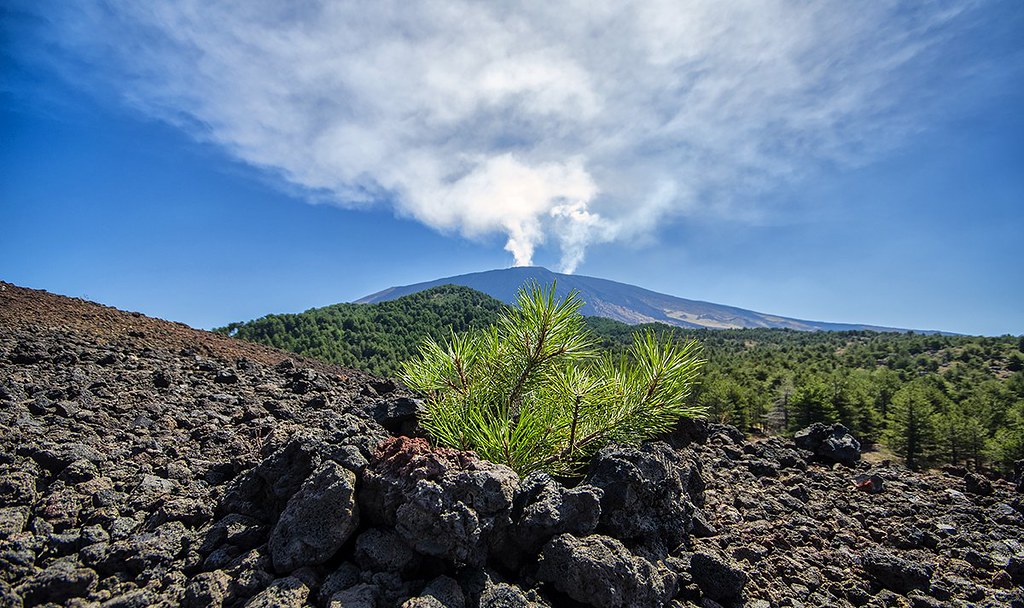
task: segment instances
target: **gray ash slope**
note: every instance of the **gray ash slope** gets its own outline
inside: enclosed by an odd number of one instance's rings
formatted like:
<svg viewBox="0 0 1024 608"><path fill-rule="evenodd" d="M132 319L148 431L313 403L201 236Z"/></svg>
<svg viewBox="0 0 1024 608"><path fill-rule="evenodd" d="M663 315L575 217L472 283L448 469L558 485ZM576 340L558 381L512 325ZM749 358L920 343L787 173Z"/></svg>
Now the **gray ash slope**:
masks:
<svg viewBox="0 0 1024 608"><path fill-rule="evenodd" d="M392 382L189 328L76 300L0 283L0 606L333 606L337 607L750 606L1024 606L1024 516L1018 487L968 474L918 475L897 466L854 462L848 437L836 433L852 466L831 463L824 443L795 445L776 438L751 443L729 427L686 424L670 437L634 448L612 447L598 455L584 479L570 487L540 474L522 480L509 470L455 451L431 449L423 439L394 438L414 428L414 401ZM854 480L870 474L882 492L856 490Z"/></svg>
<svg viewBox="0 0 1024 608"><path fill-rule="evenodd" d="M356 303L375 303L390 300L445 284L462 285L487 294L506 303L513 303L521 286L532 284L544 286L556 283L559 297L564 297L570 290L577 290L585 303L581 311L584 315L608 318L630 324L659 322L685 328L731 329L750 328L784 328L803 331L835 331L866 330L886 332L903 332L909 330L861 324L837 323L804 320L757 312L736 307L695 300L659 293L631 285L594 277L556 273L541 267L515 267L506 269L465 274L411 285L393 287L357 300Z"/></svg>

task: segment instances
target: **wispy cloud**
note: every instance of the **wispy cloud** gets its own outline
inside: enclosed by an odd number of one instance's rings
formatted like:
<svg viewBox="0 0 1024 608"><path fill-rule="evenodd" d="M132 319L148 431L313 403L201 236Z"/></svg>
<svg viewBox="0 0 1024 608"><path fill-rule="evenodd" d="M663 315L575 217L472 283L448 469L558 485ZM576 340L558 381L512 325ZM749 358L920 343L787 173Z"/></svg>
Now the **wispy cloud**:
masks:
<svg viewBox="0 0 1024 608"><path fill-rule="evenodd" d="M965 3L845 2L736 1L550 2L501 4L446 1L285 3L253 0L230 2L193 1L85 3L46 16L54 44L90 66L77 76L111 87L141 112L178 124L240 158L345 208L391 205L396 213L446 232L471 238L503 233L516 264L529 264L537 247L548 242L561 248L563 270L572 272L592 243L651 237L664 222L695 214L754 220L766 211L757 204L759 194L801 177L810 166L864 162L926 124L909 106L927 94L920 88L942 69L941 44L967 21Z"/></svg>

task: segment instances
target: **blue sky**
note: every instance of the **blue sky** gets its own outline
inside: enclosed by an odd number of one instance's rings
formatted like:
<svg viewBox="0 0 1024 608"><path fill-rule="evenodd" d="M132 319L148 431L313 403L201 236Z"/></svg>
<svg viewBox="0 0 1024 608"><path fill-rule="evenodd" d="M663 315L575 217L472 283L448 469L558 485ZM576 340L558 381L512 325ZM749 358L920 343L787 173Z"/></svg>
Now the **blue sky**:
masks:
<svg viewBox="0 0 1024 608"><path fill-rule="evenodd" d="M446 2L305 5L300 13L277 3L15 2L2 15L0 106L0 279L204 327L349 300L392 286L521 263L624 281L670 294L800 318L985 334L1024 333L1024 39L1024 4L1017 2L720 2L561 3L530 7Z"/></svg>

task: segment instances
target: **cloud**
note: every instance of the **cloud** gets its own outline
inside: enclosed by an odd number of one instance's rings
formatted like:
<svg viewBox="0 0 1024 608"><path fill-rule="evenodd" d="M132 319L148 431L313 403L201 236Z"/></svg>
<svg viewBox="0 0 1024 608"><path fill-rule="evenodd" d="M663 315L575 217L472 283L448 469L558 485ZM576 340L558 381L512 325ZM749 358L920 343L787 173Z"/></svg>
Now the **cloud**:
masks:
<svg viewBox="0 0 1024 608"><path fill-rule="evenodd" d="M113 90L141 112L178 125L321 199L349 209L382 205L443 232L478 238L501 233L516 264L530 264L538 247L551 242L562 252L562 270L573 271L593 243L656 238L660 226L692 215L751 221L769 212L758 203L764 193L796 180L824 164L854 164L867 161L928 124L919 107L933 91L922 86L942 68L941 43L963 26L968 5L923 3L910 10L901 2L676 1L527 3L413 2L307 2L181 0L174 2L81 2L44 15L52 44L87 67L71 76Z"/></svg>

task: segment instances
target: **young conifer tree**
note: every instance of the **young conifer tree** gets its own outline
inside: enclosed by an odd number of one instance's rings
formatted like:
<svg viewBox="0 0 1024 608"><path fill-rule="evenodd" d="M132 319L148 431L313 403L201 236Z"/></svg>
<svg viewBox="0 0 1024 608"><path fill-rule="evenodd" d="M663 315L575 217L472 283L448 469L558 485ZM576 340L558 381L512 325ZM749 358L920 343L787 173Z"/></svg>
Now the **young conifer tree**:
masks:
<svg viewBox="0 0 1024 608"><path fill-rule="evenodd" d="M517 305L504 313L497 324L486 331L453 336L446 342L425 339L418 356L404 365L403 381L426 398L420 414L422 426L439 445L474 451L482 458L509 466L522 475L538 470L565 475L576 474L597 450L612 442L635 443L671 429L680 418L703 416L703 409L689 404L687 397L701 367L700 346L693 340L681 344L650 332L635 334L632 348L620 355L600 354L579 310L584 304L575 290L559 302L553 285L545 290L537 286L519 290Z"/></svg>
<svg viewBox="0 0 1024 608"><path fill-rule="evenodd" d="M915 380L905 385L893 395L892 402L888 409L889 417L883 438L889 447L899 456L905 459L907 467L911 469L918 469L933 455L935 447L936 423L936 408L935 403L943 397L932 387L919 380Z"/></svg>

